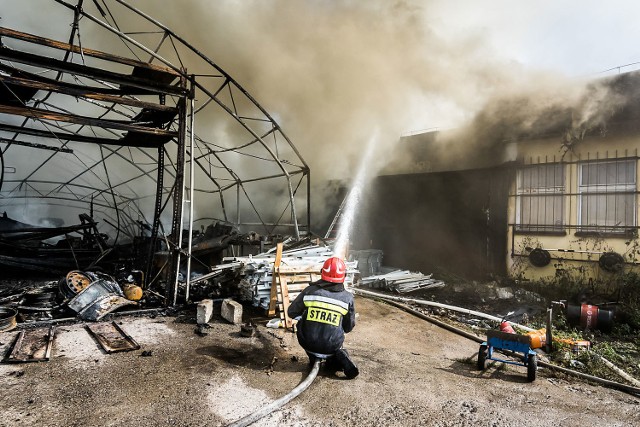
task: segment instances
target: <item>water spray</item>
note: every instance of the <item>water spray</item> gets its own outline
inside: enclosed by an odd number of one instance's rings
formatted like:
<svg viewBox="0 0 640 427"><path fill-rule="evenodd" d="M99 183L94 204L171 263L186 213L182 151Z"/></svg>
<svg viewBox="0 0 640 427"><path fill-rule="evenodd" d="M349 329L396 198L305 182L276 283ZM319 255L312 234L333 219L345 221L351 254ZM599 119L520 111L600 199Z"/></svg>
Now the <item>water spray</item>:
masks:
<svg viewBox="0 0 640 427"><path fill-rule="evenodd" d="M350 191L349 191L339 224L337 237L334 246L334 255L343 259L346 258L347 247L349 242L349 238L352 231L354 218L361 199L363 189L369 177L371 159L379 140L379 132L377 129L370 138L363 155Z"/></svg>

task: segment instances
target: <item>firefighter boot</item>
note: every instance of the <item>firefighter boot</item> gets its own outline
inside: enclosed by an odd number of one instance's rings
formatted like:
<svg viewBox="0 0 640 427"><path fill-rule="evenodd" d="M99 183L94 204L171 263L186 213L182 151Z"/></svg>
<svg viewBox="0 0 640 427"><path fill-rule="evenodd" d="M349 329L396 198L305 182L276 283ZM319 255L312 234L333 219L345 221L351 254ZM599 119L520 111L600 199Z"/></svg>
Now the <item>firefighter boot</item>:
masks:
<svg viewBox="0 0 640 427"><path fill-rule="evenodd" d="M358 368L356 366L350 358L348 352L344 349L339 349L335 354L336 361L338 362L342 369L347 379L352 379L358 376L359 372Z"/></svg>

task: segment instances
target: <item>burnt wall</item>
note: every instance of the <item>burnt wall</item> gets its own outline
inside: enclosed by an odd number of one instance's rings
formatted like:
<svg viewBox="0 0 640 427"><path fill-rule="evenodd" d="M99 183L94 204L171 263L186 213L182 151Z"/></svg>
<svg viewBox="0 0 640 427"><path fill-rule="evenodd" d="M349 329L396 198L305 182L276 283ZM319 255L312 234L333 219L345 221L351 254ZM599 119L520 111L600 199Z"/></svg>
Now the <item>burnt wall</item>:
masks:
<svg viewBox="0 0 640 427"><path fill-rule="evenodd" d="M360 248L378 248L384 251L384 265L420 271L424 273L449 273L471 279L481 279L493 274L502 275L506 273L507 235L507 208L508 186L514 173L505 167L497 168L449 172L384 176L376 178L370 188L367 207L363 211L360 221L361 227L354 245Z"/></svg>

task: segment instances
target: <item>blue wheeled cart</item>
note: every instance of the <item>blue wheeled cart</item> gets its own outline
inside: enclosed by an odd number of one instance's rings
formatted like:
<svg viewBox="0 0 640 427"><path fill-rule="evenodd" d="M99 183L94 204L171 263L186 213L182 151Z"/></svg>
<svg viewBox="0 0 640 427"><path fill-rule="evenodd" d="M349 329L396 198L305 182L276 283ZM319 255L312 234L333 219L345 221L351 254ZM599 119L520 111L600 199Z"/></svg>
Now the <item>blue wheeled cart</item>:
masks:
<svg viewBox="0 0 640 427"><path fill-rule="evenodd" d="M487 333L487 340L481 344L478 354L477 366L480 371L486 369L486 360L493 360L509 364L527 367L527 378L530 382L535 380L537 368L537 355L531 348L531 338L527 335L523 335L508 333L496 330L489 330ZM494 357L494 350L509 350L513 352L518 353L517 357L521 358L521 362L502 359Z"/></svg>

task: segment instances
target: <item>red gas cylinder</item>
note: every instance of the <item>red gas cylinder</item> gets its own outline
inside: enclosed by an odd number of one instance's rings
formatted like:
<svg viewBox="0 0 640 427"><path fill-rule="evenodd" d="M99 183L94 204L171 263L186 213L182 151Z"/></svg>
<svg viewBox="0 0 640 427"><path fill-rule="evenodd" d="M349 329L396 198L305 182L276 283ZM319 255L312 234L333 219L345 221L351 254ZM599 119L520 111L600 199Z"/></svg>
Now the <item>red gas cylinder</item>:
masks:
<svg viewBox="0 0 640 427"><path fill-rule="evenodd" d="M598 329L606 331L611 329L613 321L613 311L611 310L602 309L595 305L587 304L575 305L569 304L567 307L567 320L572 324L576 326L579 324L582 329Z"/></svg>
<svg viewBox="0 0 640 427"><path fill-rule="evenodd" d="M502 321L500 325L500 331L507 333L514 334L515 334L515 331L509 323L510 322L504 321Z"/></svg>

